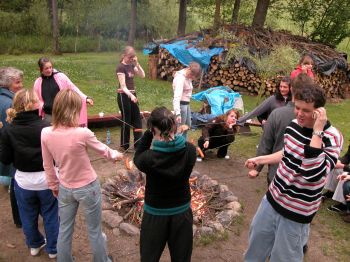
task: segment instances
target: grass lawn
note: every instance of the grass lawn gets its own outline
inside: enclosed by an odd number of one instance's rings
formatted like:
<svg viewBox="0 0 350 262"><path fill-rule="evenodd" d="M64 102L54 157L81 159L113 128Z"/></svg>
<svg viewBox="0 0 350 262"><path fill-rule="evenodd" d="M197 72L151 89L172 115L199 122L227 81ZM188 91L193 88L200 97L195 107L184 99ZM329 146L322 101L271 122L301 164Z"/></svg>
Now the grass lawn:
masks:
<svg viewBox="0 0 350 262"><path fill-rule="evenodd" d="M86 94L94 98L95 105L89 109L89 114L96 114L102 110L105 114L119 112L116 102L116 92L117 82L115 76L115 69L119 59L119 54L115 53L83 53L81 54L65 54L61 56L52 56L55 68L67 74L72 81ZM324 253L336 255L340 260L344 261L350 256L348 246L350 239L350 227L342 222L341 217L331 214L323 206L319 213L321 223L325 225L324 234L328 237L332 238L334 245L330 246L324 246ZM172 109L172 90L171 83L157 80L155 81L144 79L136 78L136 86L141 110L146 110L150 111L156 106L166 106ZM31 88L34 81L39 75L37 61L40 56L39 54L31 55L12 56L4 55L0 56L0 66L14 66L24 71L25 75L24 83L26 87ZM339 129L344 135L344 149L346 149L349 143L350 135L346 130L350 130L350 101L344 101L340 103L327 105L327 114L333 125ZM245 158L249 157L254 155L260 136L262 132L260 128L253 128L250 135L238 135L235 142L230 148L231 154ZM251 111L260 99L256 97L247 96L243 96L246 111ZM139 61L147 73L147 57L139 53ZM98 137L103 141L105 138L105 130L95 130ZM197 102L191 103L192 110L196 111L200 108L201 104ZM199 131L190 132L190 138L198 139L200 133ZM112 128L112 137L119 137L119 128ZM111 140L116 145L120 142Z"/></svg>

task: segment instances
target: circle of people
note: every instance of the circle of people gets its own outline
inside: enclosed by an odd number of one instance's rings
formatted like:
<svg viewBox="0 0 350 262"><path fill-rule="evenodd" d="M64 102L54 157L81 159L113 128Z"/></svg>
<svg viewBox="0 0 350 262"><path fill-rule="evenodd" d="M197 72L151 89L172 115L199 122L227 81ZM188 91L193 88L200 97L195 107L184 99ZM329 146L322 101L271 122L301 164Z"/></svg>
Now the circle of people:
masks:
<svg viewBox="0 0 350 262"><path fill-rule="evenodd" d="M312 56L304 55L290 77L283 77L274 95L268 98L252 111L241 117L238 111L233 109L209 121L202 128L202 135L198 140L198 147L187 141L187 131L191 124L190 100L193 88L192 81L199 78L202 72L200 64L193 62L187 67L175 73L173 83L173 112L164 107L156 107L151 113L147 123L147 130L143 133L134 76L146 77L144 71L139 63L134 49L128 45L122 54L116 73L119 84L117 91L117 100L122 119L120 150L113 150L98 140L87 127L87 104L94 105L93 99L83 94L65 74L55 69L51 60L43 57L38 62L40 74L31 90L23 89L23 72L13 67L0 67L0 113L1 119L0 183L10 183L10 197L14 224L22 229L31 255L36 257L44 248L49 257L61 262L75 261L72 255L72 239L75 218L79 205L83 207L94 261L113 261L106 248L107 238L101 228L101 192L98 177L90 162L87 149L91 149L111 161L123 160L123 153L130 148L130 132L133 128L135 154L134 163L138 169L146 174L144 212L141 225L140 246L141 261L159 261L167 242L172 261L191 261L193 238L192 229L193 221L190 199L189 178L197 160L201 161L208 149L217 149L217 157L229 159L228 148L232 144L239 129L247 120L257 117L264 129L257 151L257 156L247 160L245 165L249 170L249 177L256 178L265 164L269 165L267 178L268 189L251 223L248 248L244 256L245 261L302 261L308 241L310 224L324 198L333 196L340 203L330 208L344 214L344 220L350 223L350 178L349 172L350 152L338 160L343 141L341 133L329 123L324 105L326 101L324 92L314 81ZM45 237L38 229L39 213L43 219Z"/></svg>

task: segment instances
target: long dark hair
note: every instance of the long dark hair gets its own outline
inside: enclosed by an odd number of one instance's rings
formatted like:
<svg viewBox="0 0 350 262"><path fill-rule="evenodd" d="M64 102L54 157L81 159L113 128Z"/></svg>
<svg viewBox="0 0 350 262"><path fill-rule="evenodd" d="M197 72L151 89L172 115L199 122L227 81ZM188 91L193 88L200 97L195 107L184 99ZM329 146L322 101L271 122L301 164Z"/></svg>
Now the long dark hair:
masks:
<svg viewBox="0 0 350 262"><path fill-rule="evenodd" d="M176 120L174 114L169 110L165 107L164 106L160 107L157 107L152 111L150 116L147 122L147 126L153 133L153 128L157 128L160 132L160 136L161 136L167 140L170 138L170 133L176 133Z"/></svg>
<svg viewBox="0 0 350 262"><path fill-rule="evenodd" d="M280 83L282 82L287 83L289 87L289 91L288 96L286 100L286 101L290 101L292 100L291 85L291 80L289 76L284 76L279 83L277 89L276 87L275 95L276 99L280 101L285 101L285 99L282 95L280 91Z"/></svg>

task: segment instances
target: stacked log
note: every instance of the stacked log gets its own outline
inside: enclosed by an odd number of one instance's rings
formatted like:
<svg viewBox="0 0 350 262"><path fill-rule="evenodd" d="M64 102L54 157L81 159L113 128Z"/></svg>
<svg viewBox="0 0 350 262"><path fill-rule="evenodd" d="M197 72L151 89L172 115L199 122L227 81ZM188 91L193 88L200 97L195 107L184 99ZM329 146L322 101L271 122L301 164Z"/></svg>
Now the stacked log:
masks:
<svg viewBox="0 0 350 262"><path fill-rule="evenodd" d="M274 93L279 82L280 76L277 76L272 79L264 80L256 74L249 71L246 67L241 65L236 61L228 65L226 65L220 56L213 56L207 72L203 76L202 81L194 82L194 87L197 87L206 88L223 85L223 86L227 86L234 90L244 94L255 95L259 94L265 96L269 96ZM345 98L350 89L346 71L337 69L329 76L317 73L316 80L324 90L328 98ZM175 72L184 68L184 66L165 49L160 49L157 70L158 78L163 80L172 81Z"/></svg>

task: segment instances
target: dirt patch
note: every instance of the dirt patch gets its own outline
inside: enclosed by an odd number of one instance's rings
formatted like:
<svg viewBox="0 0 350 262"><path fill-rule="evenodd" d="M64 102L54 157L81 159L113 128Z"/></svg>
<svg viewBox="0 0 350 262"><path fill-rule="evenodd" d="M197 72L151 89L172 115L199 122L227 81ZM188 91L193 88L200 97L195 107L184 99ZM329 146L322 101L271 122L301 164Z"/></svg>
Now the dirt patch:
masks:
<svg viewBox="0 0 350 262"><path fill-rule="evenodd" d="M266 190L266 176L261 176L256 179L249 179L246 175L246 171L243 167L244 159L236 158L232 155L230 160L218 159L210 155L208 160L196 164L195 170L207 175L214 179L218 180L220 184L225 184L239 199L243 207L242 215L229 230L227 240L212 241L209 245L195 245L193 252L192 261L242 261L244 252L247 247L248 232L250 223ZM31 257L29 251L25 245L24 236L21 229L18 229L13 225L9 200L9 195L5 187L0 186L0 208L1 212L0 219L0 234L1 238L0 245L0 261L25 261L32 262L51 261L43 251L39 257ZM112 231L104 225L104 232L107 234L109 251L117 261L139 261L139 241L138 237L130 237L122 234L115 236ZM327 244L331 245L331 239L324 235L324 230L316 217L312 225L311 234L309 242L309 250L306 257L306 261L336 261L334 257L325 256L323 252L323 247ZM86 230L83 213L80 209L76 219L73 243L73 253L77 261L91 261L92 257ZM93 161L94 167L100 177L100 180L104 180L116 172L115 166L111 163L104 160ZM167 249L163 255L161 261L170 261ZM98 159L98 156L92 155L90 159Z"/></svg>

